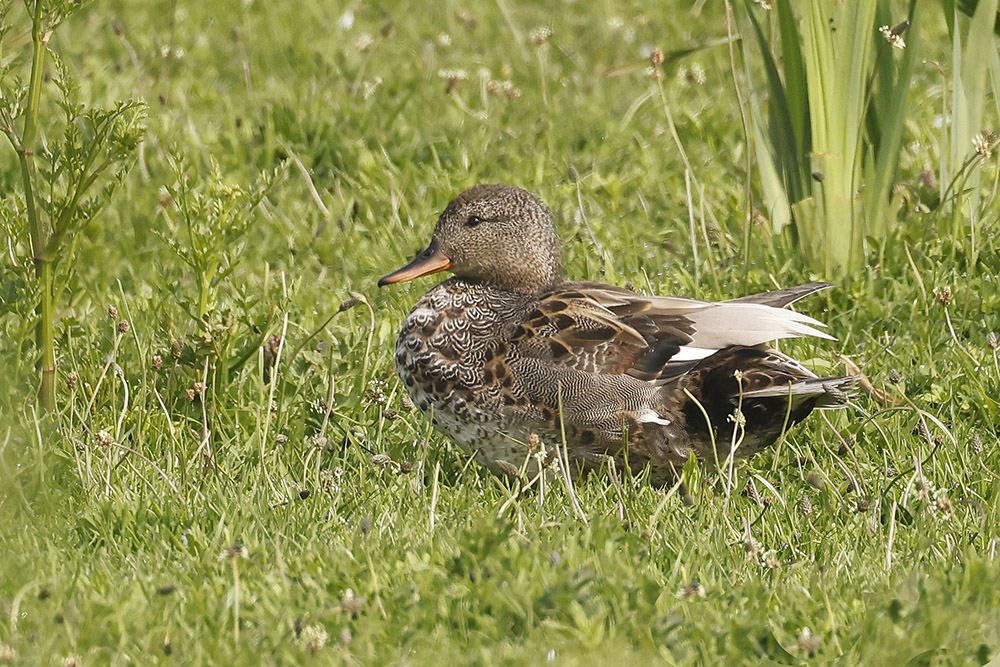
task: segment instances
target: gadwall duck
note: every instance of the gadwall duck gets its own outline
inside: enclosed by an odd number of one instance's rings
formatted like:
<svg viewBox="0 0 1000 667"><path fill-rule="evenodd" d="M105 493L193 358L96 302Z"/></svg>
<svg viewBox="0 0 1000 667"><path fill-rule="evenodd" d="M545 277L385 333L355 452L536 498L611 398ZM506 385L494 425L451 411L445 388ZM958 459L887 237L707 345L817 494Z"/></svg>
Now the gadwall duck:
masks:
<svg viewBox="0 0 1000 667"><path fill-rule="evenodd" d="M670 483L692 453L711 467L736 456L749 456L772 444L786 428L804 419L814 408L843 407L853 382L851 377L822 378L765 343L778 339L812 336L830 339L817 320L783 307L831 285L812 283L716 303L674 297L648 296L607 284L563 280L560 243L551 210L529 191L504 185L479 185L463 191L440 215L429 246L406 266L378 280L381 286L447 270L454 274L420 299L404 322L394 355L399 375L413 403L443 432L493 472L507 477L532 476L551 463L557 446L574 474L605 466L609 456L636 471L648 466L652 484Z"/></svg>

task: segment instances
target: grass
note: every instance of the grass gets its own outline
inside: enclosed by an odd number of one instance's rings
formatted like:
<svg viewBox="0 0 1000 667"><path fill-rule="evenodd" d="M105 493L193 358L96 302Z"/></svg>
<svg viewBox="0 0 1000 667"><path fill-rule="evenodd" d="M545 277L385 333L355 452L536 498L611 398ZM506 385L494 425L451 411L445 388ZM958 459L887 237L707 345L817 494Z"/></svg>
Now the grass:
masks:
<svg viewBox="0 0 1000 667"><path fill-rule="evenodd" d="M645 72L645 47L693 48L726 37L724 9L712 3L656 9L615 2L565 4L550 12L529 4L445 5L436 22L422 4L346 5L121 0L95 4L60 27L52 41L87 100L104 107L137 94L149 103L147 134L136 165L110 205L73 242L74 260L57 271L58 411L43 416L38 405L24 221L2 216L9 240L2 269L0 428L0 662L85 664L128 663L442 663L785 663L839 659L846 664L984 664L1000 652L1000 514L1000 365L990 337L1000 306L995 157L982 164L983 227L974 256L967 239L935 236L950 224L922 202L938 192L926 182L941 160L935 120L951 95L931 58L948 66L947 27L938 16L924 20L926 59L917 63L897 187L899 230L872 246L864 269L801 307L831 324L836 351L851 356L889 402L861 393L848 411L812 418L771 451L737 467L735 487L693 466L686 471L687 493L649 488L641 479L599 473L571 493L556 479L540 492L518 493L481 471L404 404L392 367L393 336L410 306L433 280L378 291L374 281L424 245L437 213L458 190L475 182L506 181L537 191L559 214L569 274L664 293L718 299L813 279L792 235L774 235L747 204L746 144L725 43L667 62L661 82ZM833 350L825 343L787 345L819 371L833 371ZM15 160L0 162L0 192L14 192L20 174ZM533 44L532 29L551 27L546 44ZM41 136L57 113L42 103ZM19 39L16 28L1 54L6 59Z"/></svg>

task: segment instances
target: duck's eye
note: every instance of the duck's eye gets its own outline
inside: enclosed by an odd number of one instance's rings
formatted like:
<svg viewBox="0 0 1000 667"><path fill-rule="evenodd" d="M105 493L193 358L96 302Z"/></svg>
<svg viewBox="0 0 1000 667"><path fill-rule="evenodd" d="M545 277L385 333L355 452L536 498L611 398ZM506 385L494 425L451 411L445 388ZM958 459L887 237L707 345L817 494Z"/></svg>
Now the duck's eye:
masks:
<svg viewBox="0 0 1000 667"><path fill-rule="evenodd" d="M473 215L468 218L466 222L466 226L470 227L474 227L485 221L484 219L477 215Z"/></svg>

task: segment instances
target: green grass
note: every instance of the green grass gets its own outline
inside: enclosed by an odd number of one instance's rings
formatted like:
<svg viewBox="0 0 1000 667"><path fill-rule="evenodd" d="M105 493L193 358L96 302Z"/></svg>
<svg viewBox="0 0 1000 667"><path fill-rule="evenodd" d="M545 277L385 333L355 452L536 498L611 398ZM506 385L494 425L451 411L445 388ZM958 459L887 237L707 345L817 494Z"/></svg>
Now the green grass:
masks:
<svg viewBox="0 0 1000 667"><path fill-rule="evenodd" d="M900 230L870 248L865 270L801 306L830 324L836 351L851 356L876 386L901 400L889 408L862 392L848 411L813 417L774 450L738 466L735 486L691 466L686 475L689 496L601 473L573 489L586 520L578 519L562 484L519 494L479 469L405 405L391 365L394 334L409 308L434 280L377 290L374 281L423 247L438 212L457 191L476 182L510 182L536 191L558 212L570 275L670 294L719 299L813 279L792 235L774 236L747 208L746 148L726 45L703 49L666 67L661 85L640 66L647 44L673 51L726 37L723 6L646 8L630 3L443 5L438 24L422 2L322 7L326 3L158 2L98 2L60 28L53 41L89 104L140 96L149 103L146 139L138 162L108 208L73 243L74 259L57 270L58 412L39 413L31 326L20 317L32 300L23 220L6 216L0 345L0 662L57 664L70 655L84 664L233 663L387 663L723 664L840 660L856 664L983 664L1000 652L1000 445L1000 364L987 336L1000 328L1000 250L997 245L996 157L982 164L983 227L974 258L965 238L938 240L935 230L951 226L922 203L938 193L920 177L940 164L938 116L951 96L931 58L950 67L947 28L936 14L925 20L924 58L917 63L896 194ZM211 244L227 203L277 168L278 175L258 206L240 208L222 246ZM821 372L835 371L829 343L785 345ZM177 155L201 201L185 209L177 196ZM0 161L0 193L13 193L19 181L16 160ZM538 25L553 29L542 53L528 39ZM691 165L690 191L669 117ZM42 133L58 112L43 101ZM19 43L17 29L1 52L7 59ZM466 71L450 92L447 70ZM198 211L189 237L182 212ZM488 82L510 80L518 96ZM339 312L354 293L365 302Z"/></svg>

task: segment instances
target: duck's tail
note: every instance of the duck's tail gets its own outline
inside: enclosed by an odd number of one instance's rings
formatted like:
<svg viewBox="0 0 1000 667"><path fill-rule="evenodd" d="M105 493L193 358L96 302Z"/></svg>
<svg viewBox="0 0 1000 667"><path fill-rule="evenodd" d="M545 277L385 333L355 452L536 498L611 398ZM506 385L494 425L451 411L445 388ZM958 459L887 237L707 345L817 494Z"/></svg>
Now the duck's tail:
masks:
<svg viewBox="0 0 1000 667"><path fill-rule="evenodd" d="M685 376L685 388L695 400L684 404L685 419L691 431L699 431L707 426L713 432L719 458L724 458L732 441L741 440L738 456L747 456L768 446L778 438L784 430L801 421L815 408L825 409L845 407L857 378L849 376L828 378L818 377L795 360L765 346L729 348L704 361ZM709 460L714 457L709 447L702 457ZM702 436L702 451L709 440Z"/></svg>
<svg viewBox="0 0 1000 667"><path fill-rule="evenodd" d="M808 378L790 382L784 386L776 385L743 393L744 400L750 400L766 398L784 398L791 401L793 409L805 402L815 398L815 403L811 406L816 409L836 409L845 407L851 396L857 380L856 376L842 376L840 377L822 377Z"/></svg>

